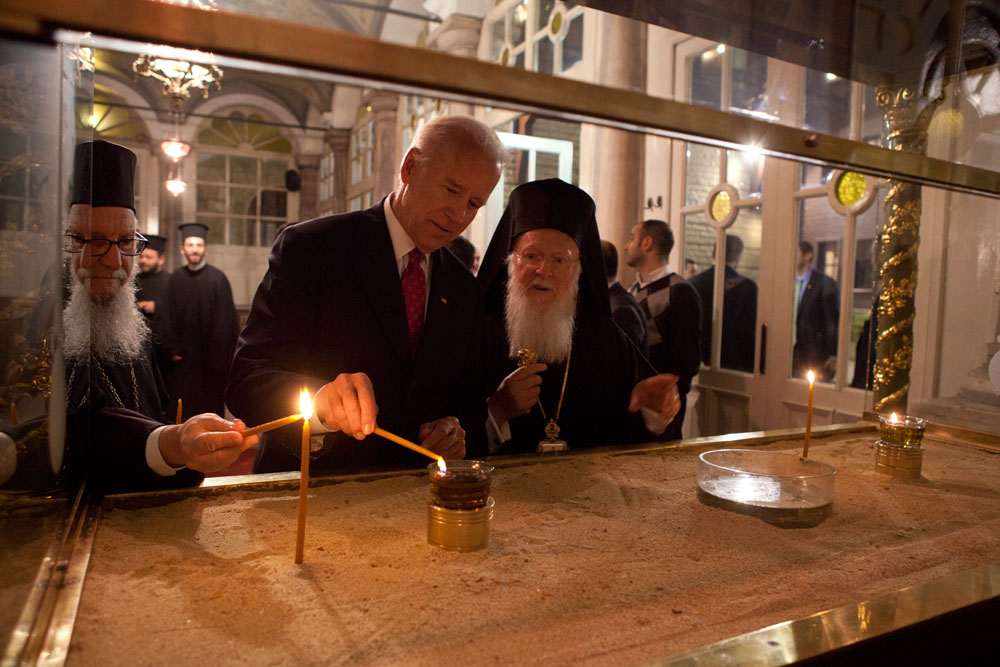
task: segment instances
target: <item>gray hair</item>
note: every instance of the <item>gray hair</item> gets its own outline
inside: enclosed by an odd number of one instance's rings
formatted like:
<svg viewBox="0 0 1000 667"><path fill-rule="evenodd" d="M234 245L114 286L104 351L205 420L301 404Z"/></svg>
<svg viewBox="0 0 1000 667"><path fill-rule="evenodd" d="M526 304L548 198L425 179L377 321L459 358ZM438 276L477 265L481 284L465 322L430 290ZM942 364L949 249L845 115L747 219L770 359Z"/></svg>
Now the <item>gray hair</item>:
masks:
<svg viewBox="0 0 1000 667"><path fill-rule="evenodd" d="M501 165L503 161L503 146L496 134L490 127L470 116L441 116L433 119L422 126L415 135L409 150L416 150L415 158L419 164L424 164L440 156L442 150L453 149L467 150L482 156L491 162Z"/></svg>

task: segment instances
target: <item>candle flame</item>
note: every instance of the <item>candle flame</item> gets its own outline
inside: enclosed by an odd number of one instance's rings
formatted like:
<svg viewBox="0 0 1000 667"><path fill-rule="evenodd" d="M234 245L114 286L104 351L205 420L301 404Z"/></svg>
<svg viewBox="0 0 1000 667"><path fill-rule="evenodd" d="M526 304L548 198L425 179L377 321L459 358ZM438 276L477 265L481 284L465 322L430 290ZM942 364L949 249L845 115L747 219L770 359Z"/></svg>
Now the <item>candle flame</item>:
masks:
<svg viewBox="0 0 1000 667"><path fill-rule="evenodd" d="M437 462L439 470L443 473L447 472L447 467L445 461L443 457L439 458L438 458Z"/></svg>
<svg viewBox="0 0 1000 667"><path fill-rule="evenodd" d="M815 380L815 375L814 373L811 369L807 374L808 383L813 384Z"/></svg>
<svg viewBox="0 0 1000 667"><path fill-rule="evenodd" d="M899 422L899 420L896 413L894 412L893 412L890 417L890 422L894 424Z"/></svg>
<svg viewBox="0 0 1000 667"><path fill-rule="evenodd" d="M308 421L312 415L313 411L313 406L308 391L304 388L300 395L300 412L304 420Z"/></svg>

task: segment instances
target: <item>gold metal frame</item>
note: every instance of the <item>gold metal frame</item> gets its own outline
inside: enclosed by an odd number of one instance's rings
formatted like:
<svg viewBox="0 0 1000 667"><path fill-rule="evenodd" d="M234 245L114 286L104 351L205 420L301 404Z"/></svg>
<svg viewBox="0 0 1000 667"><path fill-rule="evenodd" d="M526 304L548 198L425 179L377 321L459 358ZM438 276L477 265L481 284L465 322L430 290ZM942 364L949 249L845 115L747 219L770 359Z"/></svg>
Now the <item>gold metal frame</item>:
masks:
<svg viewBox="0 0 1000 667"><path fill-rule="evenodd" d="M1000 172L888 149L725 112L622 90L516 69L424 49L406 47L356 35L260 17L195 9L144 0L94 0L83 4L75 0L6 0L0 11L0 31L31 39L52 41L57 29L79 30L136 41L169 44L225 55L352 77L364 85L393 89L426 89L448 99L496 105L519 110L552 113L569 119L734 148L758 144L762 153L1000 198Z"/></svg>

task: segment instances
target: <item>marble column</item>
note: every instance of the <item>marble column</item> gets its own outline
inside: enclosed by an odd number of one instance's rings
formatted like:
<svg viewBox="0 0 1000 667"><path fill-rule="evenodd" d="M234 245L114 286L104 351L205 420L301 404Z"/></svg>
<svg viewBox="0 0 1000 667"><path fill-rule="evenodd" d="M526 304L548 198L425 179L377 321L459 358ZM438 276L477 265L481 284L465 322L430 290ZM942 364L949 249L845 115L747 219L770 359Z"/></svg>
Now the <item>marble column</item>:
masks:
<svg viewBox="0 0 1000 667"><path fill-rule="evenodd" d="M365 103L370 106L375 122L375 152L374 156L375 174L373 189L376 200L394 189L397 175L402 156L397 146L397 121L399 101L399 95L382 91L376 91L368 97Z"/></svg>
<svg viewBox="0 0 1000 667"><path fill-rule="evenodd" d="M319 173L320 155L299 155L296 159L301 182L299 218L305 220L314 218L318 215Z"/></svg>
<svg viewBox="0 0 1000 667"><path fill-rule="evenodd" d="M591 193L596 203L596 213L602 237L610 240L621 248L631 229L640 219L642 211L643 175L643 138L640 134L598 126L594 133L594 152ZM646 28L643 23L604 13L601 17L601 34L596 61L597 83L615 88L642 91L645 87ZM626 275L630 270L624 267Z"/></svg>
<svg viewBox="0 0 1000 667"><path fill-rule="evenodd" d="M324 135L324 140L333 153L333 184L330 208L334 213L347 212L347 189L349 169L349 161L350 129L329 129Z"/></svg>

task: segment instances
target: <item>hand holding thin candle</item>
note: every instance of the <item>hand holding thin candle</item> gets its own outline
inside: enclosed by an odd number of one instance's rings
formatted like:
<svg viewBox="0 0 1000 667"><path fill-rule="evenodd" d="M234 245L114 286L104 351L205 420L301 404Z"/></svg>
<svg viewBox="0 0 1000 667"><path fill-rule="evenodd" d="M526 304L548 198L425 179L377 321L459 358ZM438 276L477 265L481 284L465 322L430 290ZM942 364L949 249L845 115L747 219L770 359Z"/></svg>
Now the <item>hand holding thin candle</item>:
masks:
<svg viewBox="0 0 1000 667"><path fill-rule="evenodd" d="M344 373L339 375L332 381L321 387L315 398L314 405L316 417L331 430L339 430L359 440L363 439L374 432L378 409L371 381L365 373Z"/></svg>
<svg viewBox="0 0 1000 667"><path fill-rule="evenodd" d="M813 389L815 378L815 373L811 369L807 374L807 378L809 382L807 417L803 453L802 457L807 459L810 438L813 403Z"/></svg>
<svg viewBox="0 0 1000 667"><path fill-rule="evenodd" d="M182 424L166 426L159 436L158 446L165 462L173 468L184 467L204 473L209 473L224 469L236 461L243 452L257 444L257 437L245 435L243 422L237 419L231 422L211 413L203 413L190 418Z"/></svg>

